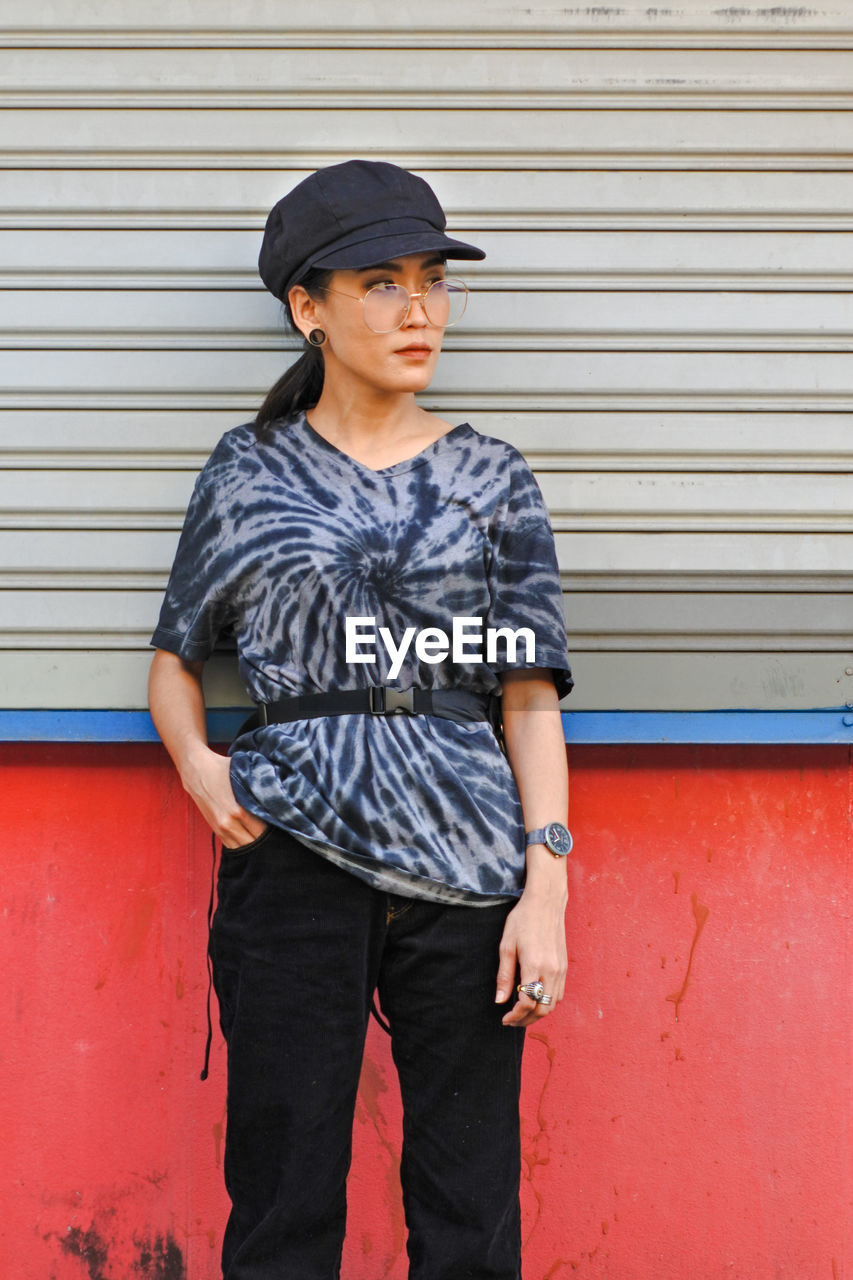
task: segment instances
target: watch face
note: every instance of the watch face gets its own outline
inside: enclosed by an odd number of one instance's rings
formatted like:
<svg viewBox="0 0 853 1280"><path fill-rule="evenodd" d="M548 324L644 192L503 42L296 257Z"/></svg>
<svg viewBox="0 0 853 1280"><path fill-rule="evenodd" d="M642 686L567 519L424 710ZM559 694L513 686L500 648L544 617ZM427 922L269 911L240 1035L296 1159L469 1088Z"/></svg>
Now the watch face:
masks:
<svg viewBox="0 0 853 1280"><path fill-rule="evenodd" d="M545 845L554 853L561 856L567 856L571 851L573 842L570 832L563 824L555 822L548 825L545 831Z"/></svg>

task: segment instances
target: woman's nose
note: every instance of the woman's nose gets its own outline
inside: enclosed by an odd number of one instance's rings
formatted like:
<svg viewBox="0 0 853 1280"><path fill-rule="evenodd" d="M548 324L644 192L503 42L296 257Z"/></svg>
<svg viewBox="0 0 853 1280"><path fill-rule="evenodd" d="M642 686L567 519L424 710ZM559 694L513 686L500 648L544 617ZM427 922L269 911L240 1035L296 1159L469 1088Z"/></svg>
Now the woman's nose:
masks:
<svg viewBox="0 0 853 1280"><path fill-rule="evenodd" d="M422 327L428 326L430 322L426 314L424 305L422 292L417 292L409 295L410 299L410 309L406 321L407 324L412 324Z"/></svg>

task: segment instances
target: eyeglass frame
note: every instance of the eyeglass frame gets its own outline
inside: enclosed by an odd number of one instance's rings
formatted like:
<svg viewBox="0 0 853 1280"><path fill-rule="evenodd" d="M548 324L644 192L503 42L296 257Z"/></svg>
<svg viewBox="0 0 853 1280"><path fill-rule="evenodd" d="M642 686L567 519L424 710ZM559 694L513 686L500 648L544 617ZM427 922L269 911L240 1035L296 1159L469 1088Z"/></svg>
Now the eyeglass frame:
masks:
<svg viewBox="0 0 853 1280"><path fill-rule="evenodd" d="M375 330L364 320L365 324L370 332L380 335L394 332L403 327L411 314L412 302L415 298L420 299L423 311L429 325L438 328L452 327L460 322L464 315L465 308L459 318L444 325L435 325L430 319L426 310L425 301L427 295L434 286L440 284L451 284L461 287L464 292L466 309L470 291L467 283L456 277L442 277L431 282L425 290L408 293L408 302L406 311L402 319L394 328L385 330ZM385 287L384 283L378 283L367 289L363 295L354 295L326 286L321 286L319 291L335 293L362 302L363 319L365 300L371 292ZM392 282L394 288L402 290L406 292L403 285Z"/></svg>

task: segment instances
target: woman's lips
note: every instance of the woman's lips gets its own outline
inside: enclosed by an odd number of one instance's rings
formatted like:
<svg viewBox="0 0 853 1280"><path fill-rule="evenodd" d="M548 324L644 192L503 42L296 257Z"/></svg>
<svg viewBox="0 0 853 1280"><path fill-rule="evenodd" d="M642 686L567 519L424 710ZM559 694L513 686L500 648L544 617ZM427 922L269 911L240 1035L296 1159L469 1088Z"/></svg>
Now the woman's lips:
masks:
<svg viewBox="0 0 853 1280"><path fill-rule="evenodd" d="M405 356L420 357L426 357L432 354L432 347L421 344L410 344L409 346L402 348L396 350L396 354L400 354Z"/></svg>

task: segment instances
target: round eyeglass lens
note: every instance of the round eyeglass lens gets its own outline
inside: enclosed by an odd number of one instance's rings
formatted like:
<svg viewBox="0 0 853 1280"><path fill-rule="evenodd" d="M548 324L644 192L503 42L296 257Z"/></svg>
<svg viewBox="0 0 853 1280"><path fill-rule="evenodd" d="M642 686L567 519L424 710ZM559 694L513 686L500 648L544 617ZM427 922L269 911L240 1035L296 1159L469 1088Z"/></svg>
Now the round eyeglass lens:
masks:
<svg viewBox="0 0 853 1280"><path fill-rule="evenodd" d="M389 283L375 286L368 290L363 299L364 320L368 327L376 333L392 332L403 325L407 317L411 299L407 291L400 285ZM420 298L429 324L439 327L447 327L458 322L465 310L467 302L467 288L462 281L444 279L433 282Z"/></svg>
<svg viewBox="0 0 853 1280"><path fill-rule="evenodd" d="M399 285L388 283L374 286L367 291L363 299L363 312L366 325L373 331L377 333L391 332L400 327L405 320L409 301L409 294Z"/></svg>
<svg viewBox="0 0 853 1280"><path fill-rule="evenodd" d="M423 299L425 312L431 324L446 327L456 324L462 317L466 308L468 293L467 288L463 282L452 279L444 279L435 282L429 287Z"/></svg>

